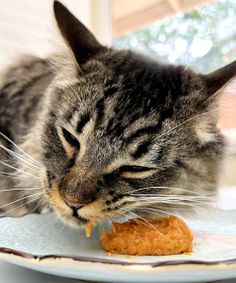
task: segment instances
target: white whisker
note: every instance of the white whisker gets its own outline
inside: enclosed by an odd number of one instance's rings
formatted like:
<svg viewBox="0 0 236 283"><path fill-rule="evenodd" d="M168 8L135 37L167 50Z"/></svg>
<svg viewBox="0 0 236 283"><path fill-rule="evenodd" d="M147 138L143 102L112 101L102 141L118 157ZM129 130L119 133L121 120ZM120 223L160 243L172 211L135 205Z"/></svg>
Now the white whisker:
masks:
<svg viewBox="0 0 236 283"><path fill-rule="evenodd" d="M146 190L157 189L173 190L184 192L191 193L193 195L199 195L201 194L196 192L192 192L189 190L175 187L159 186L152 186L148 187L140 188L136 190L135 189L130 191L126 192L127 194L134 193L140 191Z"/></svg>
<svg viewBox="0 0 236 283"><path fill-rule="evenodd" d="M147 204L152 205L158 204L159 205L165 204L172 205L172 207L168 207L168 210L180 210L193 208L195 209L204 210L208 211L197 203L193 203L179 202L174 203L172 202L156 202L150 201L152 202L142 202L142 203L145 208ZM209 205L211 204L207 204L205 205Z"/></svg>
<svg viewBox="0 0 236 283"><path fill-rule="evenodd" d="M39 201L38 205L29 212L29 214L33 213L41 206L42 206L47 203L47 200L45 199L43 199Z"/></svg>
<svg viewBox="0 0 236 283"><path fill-rule="evenodd" d="M161 217L164 213L164 215L176 215L170 212L171 211L166 211L158 208L158 213ZM144 209L146 209L144 208L142 209L141 207L140 210L141 211Z"/></svg>
<svg viewBox="0 0 236 283"><path fill-rule="evenodd" d="M31 160L37 164L42 168L45 168L45 166L31 156L27 153L21 148L10 139L5 135L1 132L0 131L0 136L1 136L13 145L21 152L27 157Z"/></svg>
<svg viewBox="0 0 236 283"><path fill-rule="evenodd" d="M132 211L126 210L122 208L119 209L127 212L125 213L129 212L127 213L130 213L135 216L138 220L143 224L147 226L148 228L152 228L152 229L156 230L156 227L152 225L149 221L138 215ZM140 218L141 220L139 220ZM142 220L142 222L140 221Z"/></svg>
<svg viewBox="0 0 236 283"><path fill-rule="evenodd" d="M182 201L199 202L205 202L209 201L211 202L216 199L211 198L207 197L197 197L181 195L177 196L173 195L162 196L156 195L158 196L137 197L138 200L145 200L150 201L154 200L161 201L171 201L175 202Z"/></svg>
<svg viewBox="0 0 236 283"><path fill-rule="evenodd" d="M35 198L30 200L27 202L12 209L8 211L6 211L6 214L8 214L13 211L18 209L31 203L41 198L39 197L41 196L39 196Z"/></svg>
<svg viewBox="0 0 236 283"><path fill-rule="evenodd" d="M207 111L202 113L189 118L189 119L186 120L170 129L166 132L165 132L157 138L159 139L163 137L164 136L169 135L167 134L172 134L174 130L178 129L179 128L185 124L191 121L204 115L206 115L214 111L216 112L216 110L210 110L212 111Z"/></svg>
<svg viewBox="0 0 236 283"><path fill-rule="evenodd" d="M170 212L166 212L162 210L156 209L156 210L154 209L142 207L138 208L137 207L137 211L142 211L155 214L160 216L164 216L162 215L165 214L171 215L171 214Z"/></svg>
<svg viewBox="0 0 236 283"><path fill-rule="evenodd" d="M41 179L37 178L28 176L21 176L23 175L19 176L13 176L5 175L4 173L0 173L0 177L1 176L5 178L14 179L18 180L21 179L26 180L30 180L35 181L35 180L39 181Z"/></svg>
<svg viewBox="0 0 236 283"><path fill-rule="evenodd" d="M212 203L208 202L210 203L205 202L201 201L203 202L192 201L192 203L188 201L189 202L185 201L187 202L175 200L157 200L159 199L151 200L141 199L140 201L144 204L148 204L146 203L153 204L158 204L156 203L162 204L181 205L186 206L190 206L195 204L195 205L199 204L198 205L202 204L209 205Z"/></svg>
<svg viewBox="0 0 236 283"><path fill-rule="evenodd" d="M1 164L14 170L18 172L20 172L24 175L26 175L36 178L40 179L40 177L38 176L34 176L36 175L31 174L20 169L13 166L2 161L0 161L0 165Z"/></svg>
<svg viewBox="0 0 236 283"><path fill-rule="evenodd" d="M132 212L128 210L124 210L123 208L124 213L123 213L119 211L114 212L116 213L115 217L119 216L122 217L126 214L129 213L130 213ZM139 224L143 225L144 224L142 220L141 222L138 218L140 217L138 215L134 216L137 218L132 218L132 220L133 220ZM111 220L113 220L114 216L114 214L111 214L110 217Z"/></svg>
<svg viewBox="0 0 236 283"><path fill-rule="evenodd" d="M190 200L211 200L215 198L215 196L199 195L200 196L194 195L175 195L171 194L163 195L165 194L160 194L156 193L158 194L133 194L133 196L135 196L139 198L145 198L150 199L154 198L165 199L173 199Z"/></svg>
<svg viewBox="0 0 236 283"><path fill-rule="evenodd" d="M4 208L8 206L16 203L30 197L37 195L41 195L44 193L42 192L37 192L39 193L30 194L32 195L25 196L17 200L11 202L0 207L0 209Z"/></svg>
<svg viewBox="0 0 236 283"><path fill-rule="evenodd" d="M1 192L5 192L20 191L35 191L42 190L42 188L38 187L34 188L17 188L3 189L4 190L0 189L0 194Z"/></svg>
<svg viewBox="0 0 236 283"><path fill-rule="evenodd" d="M27 176L25 176L21 173L15 172L17 171L13 172L8 172L0 171L0 175L6 177L4 176L8 177L7 176L15 178L20 177L26 177L28 178L28 175L26 174ZM29 177L31 177L39 179L39 177L31 176Z"/></svg>
<svg viewBox="0 0 236 283"><path fill-rule="evenodd" d="M40 169L42 168L38 166L24 158L19 154L9 149L2 145L0 145L0 148L4 150L16 160L18 160L18 159L31 166L31 171L32 170L35 172L38 172L39 168ZM33 169L32 168L33 167L34 167L38 170Z"/></svg>
<svg viewBox="0 0 236 283"><path fill-rule="evenodd" d="M62 223L62 228L60 229L59 234L61 234L64 230L66 226L62 221L61 225Z"/></svg>

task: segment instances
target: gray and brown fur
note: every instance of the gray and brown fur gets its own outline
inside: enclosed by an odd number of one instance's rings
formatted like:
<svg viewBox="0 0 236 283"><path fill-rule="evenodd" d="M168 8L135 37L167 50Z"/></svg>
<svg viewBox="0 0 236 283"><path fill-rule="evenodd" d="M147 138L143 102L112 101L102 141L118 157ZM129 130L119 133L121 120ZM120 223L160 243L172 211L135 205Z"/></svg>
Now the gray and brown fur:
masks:
<svg viewBox="0 0 236 283"><path fill-rule="evenodd" d="M215 195L224 152L224 142L221 134L217 127L217 105L220 89L236 75L236 62L207 75L198 74L183 66L164 65L144 56L128 50L118 50L102 46L86 28L59 2L54 2L55 16L61 33L71 52L67 51L61 54L56 54L46 60L32 57L24 57L20 63L6 71L1 80L0 97L0 126L1 132L19 145L28 154L43 165L38 173L40 179L36 182L22 178L18 179L3 178L0 183L0 188L41 186L46 200L63 221L73 226L81 225L92 219L97 221L122 215L129 211L140 213L145 206L155 209L159 208L170 211L181 204L161 202L150 203L140 198L140 194L147 195L180 195L182 204L189 196ZM9 192L0 197L0 205L18 198L21 193ZM14 210L16 215L23 214L36 206L38 202L31 202L29 207L23 205L23 211ZM17 167L33 174L29 164L18 160ZM2 136L2 142L11 149L16 150L11 143ZM10 169L1 164L2 172ZM2 209L7 213L8 207Z"/></svg>

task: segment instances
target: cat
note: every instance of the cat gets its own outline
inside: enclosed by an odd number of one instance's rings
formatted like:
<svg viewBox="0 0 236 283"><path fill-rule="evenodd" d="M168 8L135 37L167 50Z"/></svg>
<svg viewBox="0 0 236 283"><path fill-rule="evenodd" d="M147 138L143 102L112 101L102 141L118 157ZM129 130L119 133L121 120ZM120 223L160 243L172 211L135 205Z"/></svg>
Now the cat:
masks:
<svg viewBox="0 0 236 283"><path fill-rule="evenodd" d="M130 50L118 50L101 45L90 31L59 2L54 1L54 13L60 32L68 47L65 51L54 54L44 59L31 56L22 57L20 61L16 62L1 75L0 98L0 122L1 156L0 205L2 215L19 216L35 212L44 212L48 206L67 224L74 227L80 227L86 224L89 220L100 221L117 217L130 213L137 215L169 213L182 208L191 208L198 204L206 204L216 197L218 181L224 155L225 142L217 126L218 114L218 102L221 90L236 74L236 61L207 75L197 73L186 67L164 64Z"/></svg>

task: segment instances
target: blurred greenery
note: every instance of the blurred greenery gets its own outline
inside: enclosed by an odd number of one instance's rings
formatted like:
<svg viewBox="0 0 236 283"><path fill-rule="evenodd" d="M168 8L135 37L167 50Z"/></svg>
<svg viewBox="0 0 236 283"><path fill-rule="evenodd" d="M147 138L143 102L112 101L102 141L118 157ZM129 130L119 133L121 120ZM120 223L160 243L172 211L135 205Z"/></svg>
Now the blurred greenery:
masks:
<svg viewBox="0 0 236 283"><path fill-rule="evenodd" d="M195 70L204 73L209 72L223 65L236 59L236 0L220 0L206 6L201 7L187 13L180 13L173 17L157 21L150 25L144 28L115 39L114 43L117 48L129 48L139 52L147 54L159 60L176 64L182 64L190 66Z"/></svg>

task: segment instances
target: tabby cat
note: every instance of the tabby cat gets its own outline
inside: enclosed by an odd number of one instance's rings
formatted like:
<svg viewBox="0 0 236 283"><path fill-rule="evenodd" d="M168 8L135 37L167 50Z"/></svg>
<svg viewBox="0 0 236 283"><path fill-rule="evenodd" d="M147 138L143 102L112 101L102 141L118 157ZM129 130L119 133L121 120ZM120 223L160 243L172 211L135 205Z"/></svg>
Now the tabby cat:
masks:
<svg viewBox="0 0 236 283"><path fill-rule="evenodd" d="M129 212L136 215L168 213L180 208L191 208L198 204L208 203L216 195L218 179L224 153L224 140L217 126L217 114L219 92L236 74L236 61L208 75L199 74L183 66L166 65L129 50L118 50L101 45L82 23L77 20L61 3L54 1L55 17L61 34L66 42L68 49L43 59L29 56L24 57L1 75L0 98L0 124L1 154L0 207L2 215L18 216L34 212L43 212L48 206L66 223L74 227L82 226L90 220L100 221L124 215Z"/></svg>

